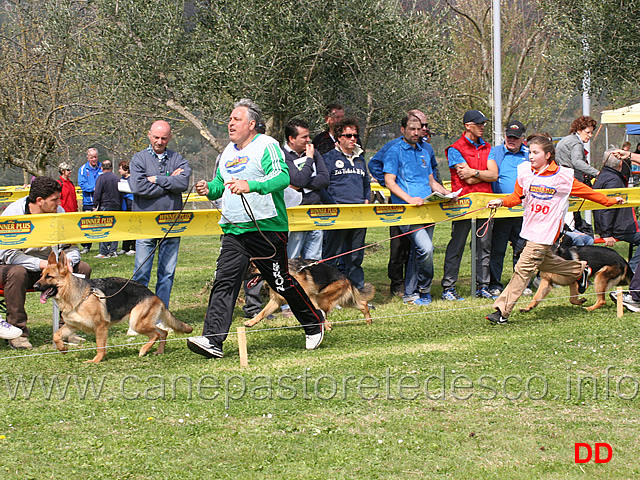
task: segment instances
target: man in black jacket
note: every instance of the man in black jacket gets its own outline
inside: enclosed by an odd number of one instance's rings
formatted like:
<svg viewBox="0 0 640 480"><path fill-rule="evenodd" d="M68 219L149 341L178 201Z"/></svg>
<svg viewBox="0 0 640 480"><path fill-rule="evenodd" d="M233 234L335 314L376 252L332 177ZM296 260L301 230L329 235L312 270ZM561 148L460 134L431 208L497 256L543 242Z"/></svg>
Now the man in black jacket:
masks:
<svg viewBox="0 0 640 480"><path fill-rule="evenodd" d="M96 180L94 196L94 210L103 211L121 211L122 199L122 193L118 188L119 178L114 174L112 164L110 160L105 160L102 164L102 174ZM99 253L95 258L102 258L117 257L117 241L111 241L107 242L100 242L99 249Z"/></svg>
<svg viewBox="0 0 640 480"><path fill-rule="evenodd" d="M289 168L290 186L285 192L285 200L288 206L322 204L321 196L319 191L329 185L329 174L321 155L314 147L310 140L308 124L302 120L294 119L285 126L285 135L286 141L283 148L285 160ZM302 258L316 260L320 260L322 256L323 230L308 231L290 232L287 245L287 249L289 258Z"/></svg>
<svg viewBox="0 0 640 480"><path fill-rule="evenodd" d="M334 149L337 139L335 131L335 127L344 117L344 108L341 104L333 103L326 106L325 111L325 121L328 129L315 136L312 143L321 156Z"/></svg>
<svg viewBox="0 0 640 480"><path fill-rule="evenodd" d="M633 208L625 208L598 210L594 211L595 230L604 240L607 246L612 247L616 241L624 241L636 246L640 244L640 238ZM604 152L604 167L593 185L593 189L603 189L626 188L630 169L627 163L614 155L612 149ZM629 264L634 273L640 261L640 249L636 249L635 255L630 259Z"/></svg>

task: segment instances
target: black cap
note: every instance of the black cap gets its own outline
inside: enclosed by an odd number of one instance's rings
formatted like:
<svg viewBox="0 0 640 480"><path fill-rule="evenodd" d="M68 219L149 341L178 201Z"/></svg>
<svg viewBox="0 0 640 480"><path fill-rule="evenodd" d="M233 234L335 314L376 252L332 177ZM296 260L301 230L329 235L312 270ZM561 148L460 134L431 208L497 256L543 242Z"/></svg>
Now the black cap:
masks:
<svg viewBox="0 0 640 480"><path fill-rule="evenodd" d="M516 120L508 122L505 131L505 137L511 137L520 138L524 136L526 128L522 123Z"/></svg>
<svg viewBox="0 0 640 480"><path fill-rule="evenodd" d="M464 124L469 123L473 123L480 124L488 121L488 120L483 113L477 110L469 110L464 114L463 121Z"/></svg>

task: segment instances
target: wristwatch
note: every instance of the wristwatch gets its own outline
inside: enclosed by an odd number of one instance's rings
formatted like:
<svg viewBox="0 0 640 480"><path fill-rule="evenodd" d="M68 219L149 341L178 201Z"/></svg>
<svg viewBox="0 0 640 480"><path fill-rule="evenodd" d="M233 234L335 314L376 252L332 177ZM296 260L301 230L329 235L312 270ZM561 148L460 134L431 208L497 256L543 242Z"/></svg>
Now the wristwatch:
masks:
<svg viewBox="0 0 640 480"><path fill-rule="evenodd" d="M480 171L478 170L477 169L474 175L474 177L478 178L480 175Z"/></svg>

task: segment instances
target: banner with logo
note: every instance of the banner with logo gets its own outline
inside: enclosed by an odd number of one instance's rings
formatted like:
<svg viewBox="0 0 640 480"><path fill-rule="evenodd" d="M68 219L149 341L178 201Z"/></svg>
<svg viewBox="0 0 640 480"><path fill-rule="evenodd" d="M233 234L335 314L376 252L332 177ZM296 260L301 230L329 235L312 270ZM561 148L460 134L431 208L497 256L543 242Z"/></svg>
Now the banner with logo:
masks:
<svg viewBox="0 0 640 480"><path fill-rule="evenodd" d="M80 243L158 238L169 232L169 236L197 236L218 235L222 233L219 225L220 213L214 209L177 212L83 212L60 214L47 214L0 217L0 248L20 248L55 245L65 243ZM300 231L318 229L337 229L381 227L391 225L445 223L458 220L474 218L487 218L491 211L485 206L489 200L503 196L495 194L472 194L453 201L427 204L422 206L383 204L351 205L347 204L333 205L299 206L288 209L290 231ZM640 206L640 188L601 190L605 195L612 197L621 196L627 200L628 204L607 208L624 208ZM570 197L570 211L598 210L606 207L575 197ZM522 205L510 209L504 208L497 209L496 217L522 216Z"/></svg>

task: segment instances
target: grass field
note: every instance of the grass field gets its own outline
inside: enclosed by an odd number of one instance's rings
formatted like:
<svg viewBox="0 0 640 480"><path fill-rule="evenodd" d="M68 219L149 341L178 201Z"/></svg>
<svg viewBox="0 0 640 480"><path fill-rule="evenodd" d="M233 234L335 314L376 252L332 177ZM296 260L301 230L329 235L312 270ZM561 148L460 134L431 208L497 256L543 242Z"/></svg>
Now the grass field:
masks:
<svg viewBox="0 0 640 480"><path fill-rule="evenodd" d="M377 287L373 325L366 325L356 309L332 312L333 329L317 351L304 351L304 336L295 319L266 321L248 333L250 367L240 368L235 334L226 341L224 360L207 360L188 351L184 339L171 336L164 356L137 357L141 337L126 337L126 324L111 329L106 361L95 366L83 362L93 357L94 337L88 336L87 349L60 356L51 346L51 304L41 305L34 293L27 300L34 350L26 356L0 345L0 476L4 479L197 479L212 478L405 479L409 478L508 479L634 478L640 475L635 441L640 433L638 395L640 372L637 363L639 329L636 315L628 313L618 319L612 302L592 314L567 302L568 288L556 288L549 299L529 314L514 313L508 326L495 327L483 319L492 302L469 298L469 261L462 269L459 290L468 300L454 303L436 301L428 307L403 306L401 300L389 297L386 265L389 251L386 242L365 255L365 277ZM208 299L207 285L213 277L219 244L218 238L184 238L172 298L172 312L200 332ZM610 443L614 455L609 463L574 463L574 443ZM130 256L105 261L87 256L96 276L129 276L134 262ZM436 273L432 294L438 299L448 227L436 228ZM368 231L368 242L384 239L387 233L383 228ZM241 326L242 311L237 307L235 325ZM587 291L588 305L594 301L592 288Z"/></svg>

